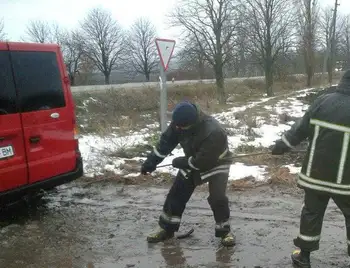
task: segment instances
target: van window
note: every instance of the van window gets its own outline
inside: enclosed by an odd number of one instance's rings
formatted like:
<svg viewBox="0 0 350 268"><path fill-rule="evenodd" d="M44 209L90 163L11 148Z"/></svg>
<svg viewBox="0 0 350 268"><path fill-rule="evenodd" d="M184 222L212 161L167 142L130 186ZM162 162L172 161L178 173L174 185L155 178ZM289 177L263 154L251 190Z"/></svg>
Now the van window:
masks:
<svg viewBox="0 0 350 268"><path fill-rule="evenodd" d="M14 71L15 83L18 91L20 106L22 112L29 112L39 110L51 109L63 107L65 106L65 102L61 77L57 62L56 53L52 52L39 52L17 51L11 51L11 57Z"/></svg>
<svg viewBox="0 0 350 268"><path fill-rule="evenodd" d="M7 114L12 114L17 112L16 101L16 93L13 78L10 60L10 56L8 51L0 51L0 115Z"/></svg>

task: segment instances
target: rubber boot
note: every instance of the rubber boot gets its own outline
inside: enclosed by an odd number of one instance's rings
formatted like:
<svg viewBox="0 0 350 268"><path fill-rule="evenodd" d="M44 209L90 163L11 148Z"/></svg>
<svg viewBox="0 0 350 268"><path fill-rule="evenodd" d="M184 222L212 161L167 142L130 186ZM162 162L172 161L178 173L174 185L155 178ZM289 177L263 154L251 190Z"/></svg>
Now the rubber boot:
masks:
<svg viewBox="0 0 350 268"><path fill-rule="evenodd" d="M310 252L300 251L301 250L296 250L292 252L291 258L295 267L304 268L311 268L310 257Z"/></svg>
<svg viewBox="0 0 350 268"><path fill-rule="evenodd" d="M156 243L164 241L174 237L174 232L168 232L165 230L161 228L156 232L151 234L150 233L147 237L147 241L150 243Z"/></svg>
<svg viewBox="0 0 350 268"><path fill-rule="evenodd" d="M223 246L230 247L235 245L235 236L230 232L228 233L222 237L222 238L221 242Z"/></svg>

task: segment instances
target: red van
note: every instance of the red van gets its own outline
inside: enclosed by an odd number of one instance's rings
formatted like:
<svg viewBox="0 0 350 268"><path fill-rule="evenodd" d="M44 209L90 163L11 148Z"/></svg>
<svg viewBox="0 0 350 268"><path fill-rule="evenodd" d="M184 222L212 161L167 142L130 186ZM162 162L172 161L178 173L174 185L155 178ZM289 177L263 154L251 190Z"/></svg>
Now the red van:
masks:
<svg viewBox="0 0 350 268"><path fill-rule="evenodd" d="M79 149L74 102L70 88L70 84L60 48L58 45L50 44L23 43L11 42L0 42L0 206L6 203L15 201L24 195L38 191L50 189L54 187L76 179L83 175L82 158Z"/></svg>

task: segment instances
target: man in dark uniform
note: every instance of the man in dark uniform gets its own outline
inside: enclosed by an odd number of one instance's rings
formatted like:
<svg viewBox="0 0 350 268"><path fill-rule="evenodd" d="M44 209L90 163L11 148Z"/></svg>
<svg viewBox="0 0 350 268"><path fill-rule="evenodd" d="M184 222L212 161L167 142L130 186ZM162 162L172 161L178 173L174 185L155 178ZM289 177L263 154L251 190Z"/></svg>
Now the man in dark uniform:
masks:
<svg viewBox="0 0 350 268"><path fill-rule="evenodd" d="M294 264L300 267L310 267L310 252L314 251L319 249L319 243L324 214L330 198L332 198L345 217L347 235L348 255L350 255L350 155L349 151L350 125L350 69L343 76L335 91L329 94L324 94L317 98L307 111L301 120L293 125L290 130L283 135L281 140L278 140L272 150L272 154L276 155L285 153L308 137L310 143L306 154L298 180L298 186L305 190L305 196L304 203L301 214L300 231L298 237L294 239L294 244L301 249L294 251L291 257Z"/></svg>
<svg viewBox="0 0 350 268"><path fill-rule="evenodd" d="M223 245L228 246L234 245L234 237L231 233L229 220L230 214L228 199L226 195L226 191L231 161L225 160L230 154L226 132L217 120L201 111L197 105L189 102L182 102L175 106L172 116L172 121L164 133L162 133L160 140L153 150L148 156L141 169L141 174L147 174L153 172L166 156L171 153L179 143L183 149L185 156L173 159L172 165L179 170L163 206L163 210L159 218L159 222L160 230L152 234L147 237L148 242L159 242L174 237L174 232L178 231L184 209L194 190L199 185L208 182L209 186L209 196L207 200L213 212L216 224L215 229L215 236L220 237Z"/></svg>

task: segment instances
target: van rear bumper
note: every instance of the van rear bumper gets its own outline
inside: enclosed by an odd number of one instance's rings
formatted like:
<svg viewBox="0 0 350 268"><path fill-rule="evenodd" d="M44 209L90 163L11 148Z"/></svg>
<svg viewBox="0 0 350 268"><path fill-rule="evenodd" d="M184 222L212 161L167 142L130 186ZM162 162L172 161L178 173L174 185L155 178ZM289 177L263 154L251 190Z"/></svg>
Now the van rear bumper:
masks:
<svg viewBox="0 0 350 268"><path fill-rule="evenodd" d="M77 158L77 163L76 167L74 171L57 176L44 180L31 184L27 185L14 189L4 192L0 192L0 207L9 203L14 202L26 195L40 190L46 190L51 189L57 186L70 182L79 178L83 176L84 171L83 170L83 162L81 157Z"/></svg>

